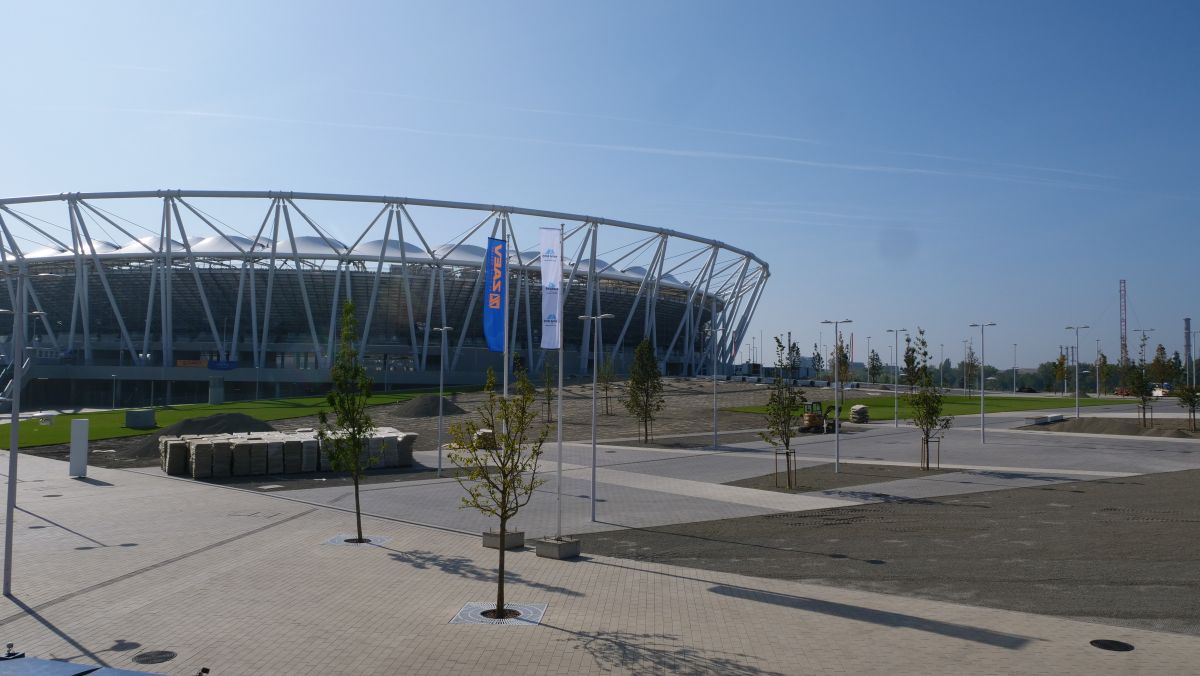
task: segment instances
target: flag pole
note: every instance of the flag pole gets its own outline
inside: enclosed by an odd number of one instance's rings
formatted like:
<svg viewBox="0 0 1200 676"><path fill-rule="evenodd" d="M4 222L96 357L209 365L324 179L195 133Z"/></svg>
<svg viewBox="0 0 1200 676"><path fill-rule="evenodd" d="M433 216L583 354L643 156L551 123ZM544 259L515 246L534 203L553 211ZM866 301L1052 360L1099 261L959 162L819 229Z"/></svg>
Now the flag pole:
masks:
<svg viewBox="0 0 1200 676"><path fill-rule="evenodd" d="M556 524L556 540L562 540L562 480L563 458L563 405L564 361L565 344L562 328L563 324L562 311L565 304L565 290L562 286L563 225L560 224L558 255L559 262L557 279L559 283L558 304L557 312L558 318L557 326L559 346L558 353L558 391L557 414L557 458L556 505L557 509Z"/></svg>
<svg viewBox="0 0 1200 676"><path fill-rule="evenodd" d="M503 352L502 399L507 403L509 388L510 354L509 335L509 276L508 265L509 221L506 213L502 222L502 232L505 245L504 275L503 296ZM507 419L502 416L502 432L507 432Z"/></svg>

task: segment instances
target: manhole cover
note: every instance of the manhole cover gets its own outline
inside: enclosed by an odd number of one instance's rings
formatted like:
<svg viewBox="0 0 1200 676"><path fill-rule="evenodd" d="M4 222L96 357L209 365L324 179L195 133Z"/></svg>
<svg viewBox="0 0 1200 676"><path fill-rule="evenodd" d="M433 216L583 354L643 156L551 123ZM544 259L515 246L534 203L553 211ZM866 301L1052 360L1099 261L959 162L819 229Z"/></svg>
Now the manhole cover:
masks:
<svg viewBox="0 0 1200 676"><path fill-rule="evenodd" d="M174 651L158 650L156 651L148 651L137 655L132 658L132 661L139 664L160 664L174 659L177 655Z"/></svg>
<svg viewBox="0 0 1200 676"><path fill-rule="evenodd" d="M1121 652L1134 650L1134 645L1121 641L1106 639L1090 640L1090 645L1104 650Z"/></svg>

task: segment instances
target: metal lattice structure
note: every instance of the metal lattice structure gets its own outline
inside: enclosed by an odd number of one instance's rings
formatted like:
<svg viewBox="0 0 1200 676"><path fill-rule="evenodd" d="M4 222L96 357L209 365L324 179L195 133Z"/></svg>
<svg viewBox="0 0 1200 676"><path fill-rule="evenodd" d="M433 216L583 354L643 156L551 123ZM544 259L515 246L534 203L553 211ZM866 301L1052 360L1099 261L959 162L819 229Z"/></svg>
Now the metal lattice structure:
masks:
<svg viewBox="0 0 1200 676"><path fill-rule="evenodd" d="M259 369L273 369L274 380L321 379L336 349L338 308L345 299L355 301L361 330L360 351L366 359L382 359L383 371L403 363L400 380L418 382L443 359L432 326L455 326L446 359L448 371L466 377L499 362L483 345L481 311L485 236L506 238L510 249L510 345L529 367L540 365L540 303L536 227L561 226L564 236L564 316L616 314L603 328L604 357L621 369L634 343L650 338L666 372L688 375L706 372L714 349L720 363L731 364L770 276L767 264L749 251L678 231L589 216L523 208L398 197L274 192L162 190L112 193L76 193L0 199L0 260L10 301L15 298L15 272L27 275L28 304L40 313L30 324L37 366L53 376L54 365L71 367L71 377L109 378L112 366L123 368L119 378L188 378L198 361L221 365L230 380L257 378ZM584 372L590 364L591 322L564 322L568 362ZM715 339L705 337L715 316ZM11 353L11 330L3 342Z"/></svg>

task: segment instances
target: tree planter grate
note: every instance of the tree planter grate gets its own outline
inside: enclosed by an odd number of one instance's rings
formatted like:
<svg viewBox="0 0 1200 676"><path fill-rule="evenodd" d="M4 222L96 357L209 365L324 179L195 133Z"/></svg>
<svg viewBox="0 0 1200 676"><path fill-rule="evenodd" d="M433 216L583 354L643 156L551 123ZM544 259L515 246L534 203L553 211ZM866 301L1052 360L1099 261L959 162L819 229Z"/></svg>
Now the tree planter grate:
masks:
<svg viewBox="0 0 1200 676"><path fill-rule="evenodd" d="M387 537L366 534L362 537L368 541L363 543L347 542L347 540L357 538L357 533L340 533L323 543L327 545L350 546L360 547L377 546L385 544L392 539Z"/></svg>
<svg viewBox="0 0 1200 676"><path fill-rule="evenodd" d="M174 659L178 655L175 652L163 650L157 650L155 651L149 651L141 653L133 657L132 661L138 664L160 664Z"/></svg>
<svg viewBox="0 0 1200 676"><path fill-rule="evenodd" d="M538 626L547 608L547 604L541 603L530 604L518 603L505 603L505 610L515 610L521 614L517 617L506 619L491 619L484 616L483 612L495 609L495 602L468 602L449 623L454 624L475 624L517 626Z"/></svg>
<svg viewBox="0 0 1200 676"><path fill-rule="evenodd" d="M1090 640L1090 645L1103 650L1123 652L1134 650L1134 645L1121 641L1106 639Z"/></svg>

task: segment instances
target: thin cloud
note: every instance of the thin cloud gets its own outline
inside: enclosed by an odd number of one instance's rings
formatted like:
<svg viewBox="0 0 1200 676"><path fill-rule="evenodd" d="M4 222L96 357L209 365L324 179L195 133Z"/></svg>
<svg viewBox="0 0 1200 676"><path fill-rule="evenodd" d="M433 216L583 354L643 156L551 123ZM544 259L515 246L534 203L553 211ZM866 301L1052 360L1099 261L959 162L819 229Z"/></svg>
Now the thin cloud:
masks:
<svg viewBox="0 0 1200 676"><path fill-rule="evenodd" d="M1116 180L1120 180L1119 177L1109 175L1050 167L1030 165L1006 163L929 153L905 151L894 151L882 150L881 152L894 155L926 158L991 166L1025 170L1047 172L1093 178Z"/></svg>
<svg viewBox="0 0 1200 676"><path fill-rule="evenodd" d="M776 164L869 173L963 178L1089 190L1109 190L1108 186L1031 176L969 171L957 171L879 164L864 164L811 160L779 156L650 146L562 141L529 137L434 130L405 126L298 119L238 113L190 110L112 107L95 109L67 108L92 112L110 112L236 120L362 130L389 131L430 136L514 142L657 156Z"/></svg>
<svg viewBox="0 0 1200 676"><path fill-rule="evenodd" d="M106 63L84 62L77 62L83 65L98 69L132 71L158 73L171 73L170 69L164 67L158 66L131 64Z"/></svg>
<svg viewBox="0 0 1200 676"><path fill-rule="evenodd" d="M721 135L786 141L798 143L818 145L823 143L814 139L801 137L683 125L633 118L592 113L540 108L523 107L489 101L484 102L422 96L402 93L372 90L353 90L359 93L421 101L459 105L485 105L498 109L535 114L619 122L653 126Z"/></svg>

